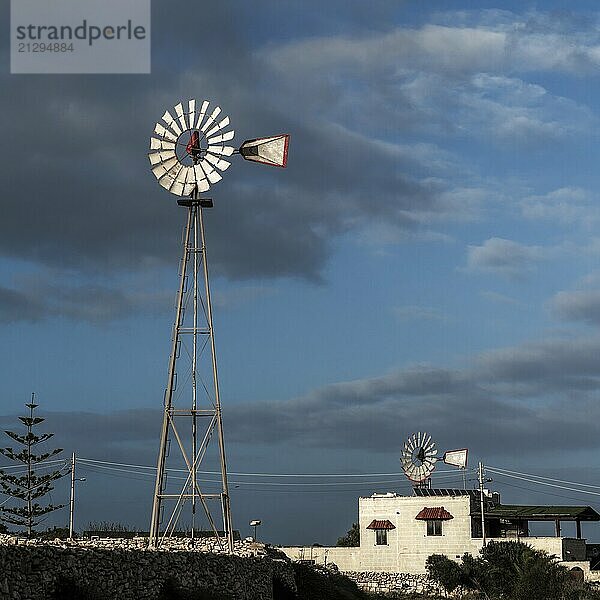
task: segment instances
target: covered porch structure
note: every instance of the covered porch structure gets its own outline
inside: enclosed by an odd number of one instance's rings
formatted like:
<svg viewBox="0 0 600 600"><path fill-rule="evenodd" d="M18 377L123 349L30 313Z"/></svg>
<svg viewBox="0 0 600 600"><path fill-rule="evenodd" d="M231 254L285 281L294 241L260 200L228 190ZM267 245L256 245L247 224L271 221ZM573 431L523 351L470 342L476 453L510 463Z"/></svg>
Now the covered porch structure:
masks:
<svg viewBox="0 0 600 600"><path fill-rule="evenodd" d="M589 506L543 506L511 505L499 504L485 512L485 518L489 525L491 537L529 537L529 521L554 521L556 537L561 537L561 522L576 522L576 538L581 540L581 521L600 521L600 514Z"/></svg>

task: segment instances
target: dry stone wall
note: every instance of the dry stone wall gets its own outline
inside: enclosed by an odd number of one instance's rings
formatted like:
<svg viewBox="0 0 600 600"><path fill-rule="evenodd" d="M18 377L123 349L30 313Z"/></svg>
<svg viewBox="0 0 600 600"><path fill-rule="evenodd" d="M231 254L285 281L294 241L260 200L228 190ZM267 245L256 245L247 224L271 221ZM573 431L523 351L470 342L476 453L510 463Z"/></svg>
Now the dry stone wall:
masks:
<svg viewBox="0 0 600 600"><path fill-rule="evenodd" d="M343 571L344 575L356 582L357 586L365 591L381 593L400 592L408 593L413 592L425 594L437 593L440 594L442 590L424 574L397 573L377 572L355 572Z"/></svg>
<svg viewBox="0 0 600 600"><path fill-rule="evenodd" d="M279 553L258 544L236 544L235 554L207 551L206 546L190 548L187 540L179 540L175 547L152 550L147 548L146 540L100 540L80 542L22 542L4 537L0 542L0 599L5 600L49 600L61 580L69 579L94 593L100 600L157 600L163 585L170 579L183 591L195 592L202 590L236 600L278 600L273 596L274 581L276 589L284 588L292 592L296 591L293 570L288 559Z"/></svg>

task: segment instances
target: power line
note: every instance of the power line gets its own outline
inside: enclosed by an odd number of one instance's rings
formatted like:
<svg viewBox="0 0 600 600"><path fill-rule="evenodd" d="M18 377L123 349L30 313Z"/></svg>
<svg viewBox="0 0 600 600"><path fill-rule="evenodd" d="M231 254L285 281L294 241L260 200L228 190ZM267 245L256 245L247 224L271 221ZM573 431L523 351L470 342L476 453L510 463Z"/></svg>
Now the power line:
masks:
<svg viewBox="0 0 600 600"><path fill-rule="evenodd" d="M505 481L499 482L504 486L506 486L530 492L536 492L536 490L524 486L520 486L513 483L509 483ZM562 494L558 494L555 492L545 491L543 492L547 495L573 500L582 501L583 499L579 497L569 496Z"/></svg>
<svg viewBox="0 0 600 600"><path fill-rule="evenodd" d="M36 470L41 470L39 469L45 468L50 465L53 465L59 463L64 463L68 462L68 459L58 459L51 461L45 461L42 463L37 463L42 466L36 467ZM6 466L0 466L0 470L4 471L5 470L19 469L23 469L27 470L27 468L22 465L10 465Z"/></svg>
<svg viewBox="0 0 600 600"><path fill-rule="evenodd" d="M541 481L537 481L531 478L536 476L531 475L524 477L516 475L504 473L497 471L493 468L486 466L486 470L488 470L493 473L497 473L503 476L517 479L526 481L530 483L552 487L596 496L600 496L600 492L595 492L556 484L548 482Z"/></svg>
<svg viewBox="0 0 600 600"><path fill-rule="evenodd" d="M537 479L549 481L566 484L573 485L577 485L583 487L587 487L595 489L600 489L600 486L569 481L552 478L513 471L506 469L494 467L488 467L492 470L500 471L506 474L510 474L517 475L533 477Z"/></svg>
<svg viewBox="0 0 600 600"><path fill-rule="evenodd" d="M229 475L255 477L300 477L304 478L337 477L351 478L370 477L390 477L397 476L405 477L405 472L345 474L341 473L327 474L319 473L315 474L297 473L260 473L236 472L228 471ZM76 461L82 462L123 467L132 467L156 471L156 467L152 466L120 463L83 458L78 457ZM220 471L198 471L198 473L220 475ZM457 474L454 470L440 470L435 473ZM188 472L188 469L171 469L168 471L179 472Z"/></svg>

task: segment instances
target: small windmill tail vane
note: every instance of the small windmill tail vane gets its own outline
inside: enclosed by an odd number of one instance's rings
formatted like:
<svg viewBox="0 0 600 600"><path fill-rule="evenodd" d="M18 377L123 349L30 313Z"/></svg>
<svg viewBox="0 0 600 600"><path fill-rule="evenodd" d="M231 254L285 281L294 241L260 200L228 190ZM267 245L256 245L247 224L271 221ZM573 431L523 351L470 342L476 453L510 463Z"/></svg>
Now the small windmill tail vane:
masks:
<svg viewBox="0 0 600 600"><path fill-rule="evenodd" d="M221 545L226 541L229 551L233 550L233 537L215 346L203 217L202 209L212 206L212 200L199 197L221 180L223 174L231 165L231 156L238 155L249 161L280 167L286 167L290 135L284 134L247 140L237 149L231 144L235 134L220 106L211 107L210 102L190 99L165 112L155 125L148 155L152 172L162 187L180 198L178 204L188 207L188 216L183 238L183 254L166 389L150 530L150 544L156 546L175 531L185 506L191 508L191 537L195 536L197 507ZM209 457L209 446L215 429L218 434L218 457L221 481L219 492L207 492L204 480L197 476ZM191 390L187 389L190 398L184 398L182 389L177 389L177 372L181 356L189 356ZM183 483L177 483L178 476L167 482L167 461L175 459L177 468L185 465ZM219 500L223 519L223 531L219 532L219 524L213 519L209 506L210 500ZM192 427L179 425L183 417L187 417ZM166 502L173 507L171 512L163 514ZM186 316L185 307L192 307L191 314ZM178 452L169 451L172 445ZM188 271L192 275L188 284Z"/></svg>
<svg viewBox="0 0 600 600"><path fill-rule="evenodd" d="M460 469L465 469L467 465L468 449L460 449L445 452L441 457L438 454L437 447L430 434L423 432L418 432L410 435L405 442L401 452L400 461L404 472L407 478L416 486L423 486L428 480L435 469L437 461L441 460L446 464L454 466Z"/></svg>

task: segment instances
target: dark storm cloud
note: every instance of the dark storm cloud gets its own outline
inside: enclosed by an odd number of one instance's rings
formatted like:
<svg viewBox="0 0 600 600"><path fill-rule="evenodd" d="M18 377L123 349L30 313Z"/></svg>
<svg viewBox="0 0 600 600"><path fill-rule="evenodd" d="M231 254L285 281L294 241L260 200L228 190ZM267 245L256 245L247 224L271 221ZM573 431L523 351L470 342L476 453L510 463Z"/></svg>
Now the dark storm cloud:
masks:
<svg viewBox="0 0 600 600"><path fill-rule="evenodd" d="M131 409L104 414L81 412L59 412L45 411L43 404L37 412L46 419L39 431L54 432L53 445L63 447L68 452L75 448L79 457L86 458L147 465L154 462L161 421L161 411L148 409L139 410ZM0 426L4 429L16 429L17 415L0 416Z"/></svg>
<svg viewBox="0 0 600 600"><path fill-rule="evenodd" d="M229 435L239 442L283 442L325 448L355 448L386 453L416 426L426 429L448 446L459 443L486 449L490 454L501 455L535 451L542 454L559 450L597 449L600 445L597 423L600 419L600 408L595 400L600 388L600 338L576 340L549 341L496 351L479 356L471 368L452 370L428 367L401 370L379 378L354 381L321 388L307 396L283 402L268 402L230 407L226 412Z"/></svg>
<svg viewBox="0 0 600 600"><path fill-rule="evenodd" d="M424 214L435 214L445 209L440 197L446 186L424 182L435 172L435 156L420 155L412 149L386 145L344 129L292 104L277 94L278 81L255 55L256 47L248 26L231 8L214 6L208 11L180 3L188 19L172 4L153 7L153 74L149 76L1 76L4 93L0 101L5 139L9 140L0 157L6 169L3 190L3 217L0 221L0 254L45 265L90 271L138 268L144 261L173 262L178 252L178 232L183 215L174 208L175 199L158 187L149 171L145 153L152 127L165 108L191 96L218 98L235 125L240 139L289 130L292 134L290 165L285 172L239 162L213 192L217 204L211 216L210 242L213 271L234 278L297 276L317 280L331 250L331 236L380 220L402 229L418 228Z"/></svg>
<svg viewBox="0 0 600 600"><path fill-rule="evenodd" d="M308 395L290 400L236 404L224 403L223 410L227 443L307 448L388 453L395 450L412 429L423 429L433 434L440 447L450 448L463 445L502 459L526 454L547 457L571 452L600 450L599 424L600 406L596 399L600 389L600 338L570 340L552 340L505 349L476 356L466 367L455 369L428 366L399 369L379 377L339 383L316 389ZM47 412L48 430L55 431L62 446L76 448L82 456L132 463L153 464L161 417L160 409L141 408L104 414ZM0 422L8 427L15 420L15 416L4 416Z"/></svg>
<svg viewBox="0 0 600 600"><path fill-rule="evenodd" d="M161 312L171 306L173 293L157 291L126 291L96 284L58 285L43 277L28 277L19 289L0 288L0 323L6 323L24 321L40 321L57 317L98 324L129 316L141 308L147 312Z"/></svg>
<svg viewBox="0 0 600 600"><path fill-rule="evenodd" d="M33 298L19 291L0 287L0 323L8 323L18 321L36 321L44 311L44 307L39 304L36 298Z"/></svg>
<svg viewBox="0 0 600 600"><path fill-rule="evenodd" d="M600 340L596 338L573 338L567 339L547 340L543 342L526 344L518 347L494 350L483 354L480 358L478 369L489 381L502 385L513 386L512 393L516 393L522 389L530 395L537 396L548 391L583 390L598 388L600 373Z"/></svg>

